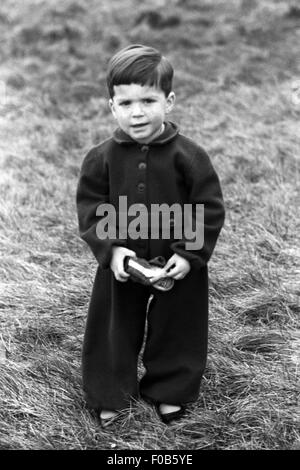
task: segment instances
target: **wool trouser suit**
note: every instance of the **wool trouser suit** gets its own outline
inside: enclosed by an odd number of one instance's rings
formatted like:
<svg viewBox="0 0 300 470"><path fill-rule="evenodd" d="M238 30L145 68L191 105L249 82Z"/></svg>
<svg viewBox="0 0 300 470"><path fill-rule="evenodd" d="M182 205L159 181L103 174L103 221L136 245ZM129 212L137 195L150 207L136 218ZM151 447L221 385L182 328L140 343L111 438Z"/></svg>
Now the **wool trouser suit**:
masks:
<svg viewBox="0 0 300 470"><path fill-rule="evenodd" d="M213 251L224 220L224 206L218 177L205 151L189 139L181 135L174 123L166 123L164 133L146 146L141 146L118 128L111 138L91 150L83 162L77 192L77 201L80 235L88 243L98 262L89 308L84 339L82 359L83 373L83 387L88 405L95 409L121 409L128 406L130 399L140 395L153 401L174 404L184 404L197 400L207 355L208 301L208 277L207 262ZM119 226L119 237L113 230L107 240L100 239L97 230L97 224L101 218L96 208L108 202L117 208L119 195L127 195L128 204L140 204L150 209L149 204L204 204L204 244L198 251L185 250L185 239L161 239L133 240L120 235L123 228ZM149 259L162 255L167 261L175 252L189 260L191 269L184 279L176 281L173 288L166 293L130 280L123 282L117 281L109 267L113 246L124 246L136 252L137 256ZM146 372L138 384L137 365L144 338L143 364ZM149 308L149 295L153 296ZM146 339L144 335L146 323L147 327Z"/></svg>

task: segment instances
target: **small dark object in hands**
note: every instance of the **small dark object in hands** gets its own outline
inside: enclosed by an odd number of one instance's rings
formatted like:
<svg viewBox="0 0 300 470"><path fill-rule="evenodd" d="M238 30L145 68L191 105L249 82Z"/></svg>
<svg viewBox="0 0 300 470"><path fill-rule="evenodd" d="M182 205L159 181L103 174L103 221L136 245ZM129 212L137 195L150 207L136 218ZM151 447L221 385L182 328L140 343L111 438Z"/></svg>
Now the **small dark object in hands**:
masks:
<svg viewBox="0 0 300 470"><path fill-rule="evenodd" d="M152 260L148 261L142 258L127 256L124 259L124 270L129 274L131 279L136 282L146 285L151 285L155 288L161 291L168 291L173 287L174 283L174 279L165 275L153 283L149 280L153 277L158 275L163 272L163 266L165 262L164 258L160 257L155 258Z"/></svg>

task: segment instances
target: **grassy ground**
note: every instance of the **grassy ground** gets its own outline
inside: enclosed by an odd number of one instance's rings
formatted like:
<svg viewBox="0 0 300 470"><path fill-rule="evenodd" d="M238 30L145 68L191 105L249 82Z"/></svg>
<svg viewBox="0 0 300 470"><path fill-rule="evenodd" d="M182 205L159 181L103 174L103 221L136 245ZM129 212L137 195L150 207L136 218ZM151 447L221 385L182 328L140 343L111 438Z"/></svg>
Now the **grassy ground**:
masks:
<svg viewBox="0 0 300 470"><path fill-rule="evenodd" d="M0 8L1 46L0 85L0 248L1 252L0 277L1 294L0 305L0 449L299 449L299 413L297 372L299 367L299 247L297 184L299 190L299 129L300 101L294 88L299 84L299 29L300 11L297 1L198 0L114 1L2 0ZM129 43L146 43L162 49L172 60L176 69L175 89L178 103L171 119L178 122L183 133L192 137L208 150L221 179L227 210L227 220L210 264L211 291L209 358L200 396L185 419L169 427L162 425L150 405L138 401L124 416L119 427L102 431L85 407L81 389L80 354L87 308L96 264L90 252L78 236L75 193L80 164L87 150L95 143L107 137L114 125L108 109L104 79L107 60L116 50Z"/></svg>

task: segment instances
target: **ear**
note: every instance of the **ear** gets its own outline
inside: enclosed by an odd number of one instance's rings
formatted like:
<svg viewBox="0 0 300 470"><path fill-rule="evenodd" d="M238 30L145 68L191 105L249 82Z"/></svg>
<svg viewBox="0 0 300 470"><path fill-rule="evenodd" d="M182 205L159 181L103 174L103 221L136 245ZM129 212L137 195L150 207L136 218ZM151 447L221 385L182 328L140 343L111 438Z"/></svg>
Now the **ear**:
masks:
<svg viewBox="0 0 300 470"><path fill-rule="evenodd" d="M175 93L172 91L171 91L166 99L166 114L170 113L172 110L175 104L176 98Z"/></svg>
<svg viewBox="0 0 300 470"><path fill-rule="evenodd" d="M116 119L116 115L115 110L113 99L109 99L109 105L112 113L115 119Z"/></svg>

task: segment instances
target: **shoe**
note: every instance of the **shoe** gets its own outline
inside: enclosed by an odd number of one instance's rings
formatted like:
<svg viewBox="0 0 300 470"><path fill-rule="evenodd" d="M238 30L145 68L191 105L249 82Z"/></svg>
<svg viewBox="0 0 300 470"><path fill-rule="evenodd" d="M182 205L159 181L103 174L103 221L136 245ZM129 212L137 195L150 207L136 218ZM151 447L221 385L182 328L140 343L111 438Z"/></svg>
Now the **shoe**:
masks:
<svg viewBox="0 0 300 470"><path fill-rule="evenodd" d="M157 413L164 424L170 424L170 423L183 417L185 413L186 409L185 406L181 405L180 409L176 411L168 413L162 413L160 409L160 403L156 403L155 406Z"/></svg>
<svg viewBox="0 0 300 470"><path fill-rule="evenodd" d="M154 264L155 260L153 260L153 264L142 258L126 256L124 259L124 269L130 276L133 281L141 283L145 285L152 286L157 289L161 291L167 291L173 288L174 283L174 279L170 277L165 276L153 283L150 280L150 278L159 274L163 271L162 267Z"/></svg>
<svg viewBox="0 0 300 470"><path fill-rule="evenodd" d="M101 409L98 413L98 417L100 424L102 428L105 428L109 426L115 422L120 416L119 413L117 413L113 416L108 418L102 418L101 415L101 411L102 411Z"/></svg>

